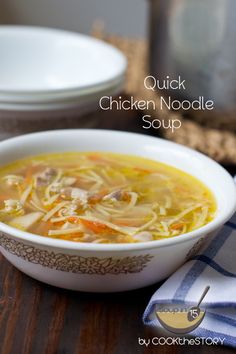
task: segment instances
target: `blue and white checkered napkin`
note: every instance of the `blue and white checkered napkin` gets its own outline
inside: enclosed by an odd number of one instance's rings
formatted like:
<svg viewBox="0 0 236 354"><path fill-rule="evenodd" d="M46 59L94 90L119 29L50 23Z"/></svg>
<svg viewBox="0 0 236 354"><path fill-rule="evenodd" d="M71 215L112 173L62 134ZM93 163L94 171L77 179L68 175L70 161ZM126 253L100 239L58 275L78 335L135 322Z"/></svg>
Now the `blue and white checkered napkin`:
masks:
<svg viewBox="0 0 236 354"><path fill-rule="evenodd" d="M214 338L218 337L225 338L224 345L236 347L236 213L234 216L213 239L209 241L199 255L195 256L171 276L153 295L143 315L143 320L146 325L162 328L155 315L156 308L162 304L184 304L192 306L197 304L205 288L209 285L210 289L202 302L201 307L206 309L206 314L200 326L191 333L192 336Z"/></svg>

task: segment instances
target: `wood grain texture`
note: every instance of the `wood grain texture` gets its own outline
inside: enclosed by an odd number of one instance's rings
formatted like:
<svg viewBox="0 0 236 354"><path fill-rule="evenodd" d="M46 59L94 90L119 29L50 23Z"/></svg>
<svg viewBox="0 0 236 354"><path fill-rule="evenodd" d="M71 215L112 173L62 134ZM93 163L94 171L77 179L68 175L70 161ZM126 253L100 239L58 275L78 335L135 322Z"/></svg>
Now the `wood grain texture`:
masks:
<svg viewBox="0 0 236 354"><path fill-rule="evenodd" d="M158 335L142 325L142 314L151 296L158 286L157 284L147 288L124 293L106 294L94 294L74 292L48 286L30 278L12 267L4 258L0 255L0 354L137 354L152 354L156 353L171 354L199 353L204 354L233 354L233 350L223 347L185 347L169 346L159 347L151 346L147 348L138 345L138 337L145 338L151 338ZM141 126L141 117L138 113L116 112L102 112L97 115L98 128L109 128L121 130L129 130L143 133ZM79 123L74 125L79 128Z"/></svg>
<svg viewBox="0 0 236 354"><path fill-rule="evenodd" d="M189 347L165 346L161 347L151 346L147 348L138 345L138 337L151 338L158 335L142 325L142 314L153 292L157 289L157 285L142 289L128 292L111 294L94 294L74 292L48 286L30 278L14 268L0 255L0 280L1 288L0 301L1 305L0 320L0 354L7 354L127 354L152 354L157 353L170 354L201 353L232 354L234 350L223 347Z"/></svg>

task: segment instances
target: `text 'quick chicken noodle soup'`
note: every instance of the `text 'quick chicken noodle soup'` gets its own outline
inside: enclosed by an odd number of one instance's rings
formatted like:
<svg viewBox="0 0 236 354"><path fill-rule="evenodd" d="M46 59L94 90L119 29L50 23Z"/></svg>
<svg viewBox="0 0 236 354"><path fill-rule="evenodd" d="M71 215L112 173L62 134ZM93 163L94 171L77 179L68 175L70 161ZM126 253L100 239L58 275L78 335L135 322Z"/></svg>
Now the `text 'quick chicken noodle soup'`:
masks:
<svg viewBox="0 0 236 354"><path fill-rule="evenodd" d="M103 243L127 243L151 241L178 236L199 228L212 220L216 210L216 204L213 196L206 186L189 174L164 164L138 157L106 153L76 153L46 154L21 160L0 168L0 221L25 231L48 237L80 242Z"/></svg>

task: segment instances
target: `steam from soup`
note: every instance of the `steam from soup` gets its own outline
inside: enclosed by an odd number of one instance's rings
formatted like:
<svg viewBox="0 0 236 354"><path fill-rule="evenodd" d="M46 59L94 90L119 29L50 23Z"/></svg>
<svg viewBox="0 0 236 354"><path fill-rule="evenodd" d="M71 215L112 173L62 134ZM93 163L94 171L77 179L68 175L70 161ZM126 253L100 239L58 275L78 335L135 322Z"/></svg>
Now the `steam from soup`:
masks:
<svg viewBox="0 0 236 354"><path fill-rule="evenodd" d="M0 221L25 231L43 236L79 242L106 243L122 243L143 242L175 237L201 227L211 221L214 217L216 206L214 198L208 188L195 178L179 170L164 164L138 157L107 153L76 153L47 154L25 159L0 168Z"/></svg>

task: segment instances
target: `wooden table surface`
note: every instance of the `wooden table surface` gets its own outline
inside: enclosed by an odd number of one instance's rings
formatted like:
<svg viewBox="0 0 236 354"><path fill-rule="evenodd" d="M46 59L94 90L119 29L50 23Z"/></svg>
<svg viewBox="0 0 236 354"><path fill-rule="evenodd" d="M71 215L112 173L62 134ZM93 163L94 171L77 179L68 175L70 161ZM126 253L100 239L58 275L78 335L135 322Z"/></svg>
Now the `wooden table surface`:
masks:
<svg viewBox="0 0 236 354"><path fill-rule="evenodd" d="M233 353L232 349L224 347L206 346L191 347L183 346L165 346L161 347L153 346L146 348L138 344L138 338L151 338L157 334L152 332L142 324L142 314L153 292L158 288L159 284L139 290L121 293L107 294L94 294L69 291L49 286L32 279L14 268L0 255L0 354L132 354L141 353L145 354L158 353L219 353L228 354ZM98 115L98 127L144 132L141 127L141 118L135 113L119 114L103 112ZM79 119L73 127L80 126Z"/></svg>

